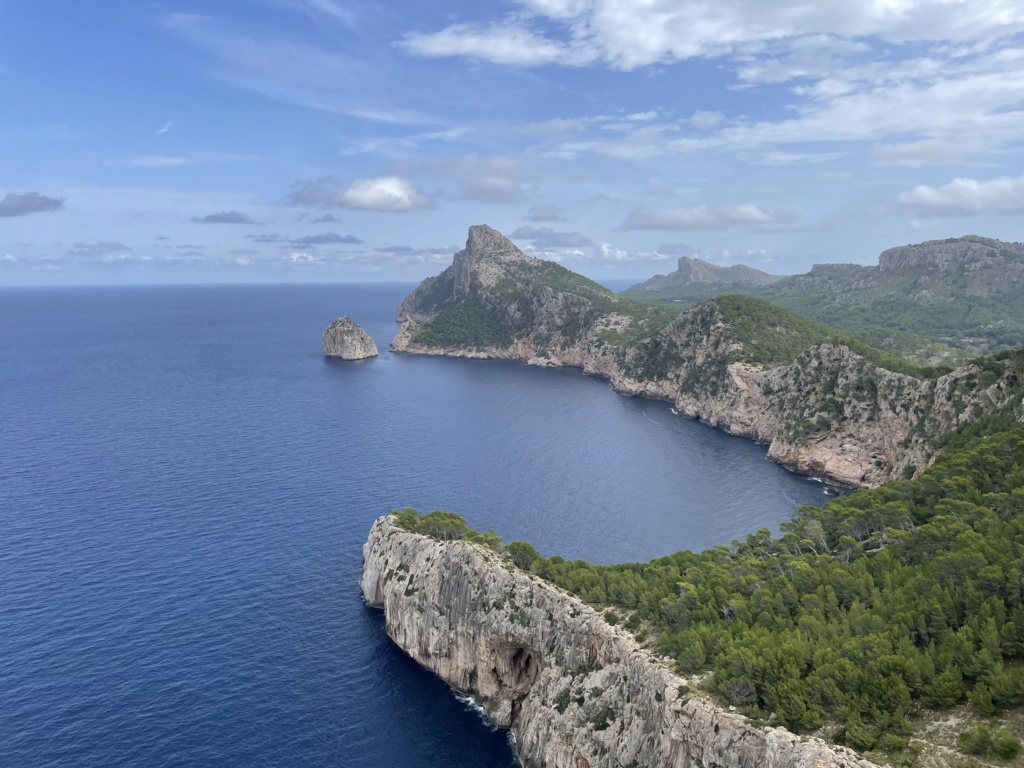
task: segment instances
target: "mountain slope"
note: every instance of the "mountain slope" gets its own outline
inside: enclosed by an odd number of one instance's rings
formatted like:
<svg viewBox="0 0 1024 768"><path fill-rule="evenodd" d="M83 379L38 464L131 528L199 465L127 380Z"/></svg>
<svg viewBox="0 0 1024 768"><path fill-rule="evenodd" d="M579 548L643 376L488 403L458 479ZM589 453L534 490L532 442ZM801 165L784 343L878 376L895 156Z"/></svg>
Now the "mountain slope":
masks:
<svg viewBox="0 0 1024 768"><path fill-rule="evenodd" d="M672 280L668 287L660 277L629 289L625 294L639 299L691 304L728 291L754 295L815 320L856 333L872 344L908 353L921 346L917 336L942 344L976 353L1024 344L1024 244L971 236L891 248L881 253L877 267L842 264L815 265L807 274L786 277L765 286L727 286L717 282ZM918 358L943 354L941 348L932 348Z"/></svg>
<svg viewBox="0 0 1024 768"><path fill-rule="evenodd" d="M466 247L439 276L425 280L398 308L397 319L403 323L391 346L398 352L517 360L536 365L569 365L609 379L617 392L671 401L680 413L770 445L769 457L803 471L852 485L877 485L892 477L909 476L933 461L942 435L1019 397L1017 358L972 364L953 371L919 367L822 325L755 298L726 295L682 311L679 307L644 304L612 293L558 265L527 256L492 228L471 227Z"/></svg>

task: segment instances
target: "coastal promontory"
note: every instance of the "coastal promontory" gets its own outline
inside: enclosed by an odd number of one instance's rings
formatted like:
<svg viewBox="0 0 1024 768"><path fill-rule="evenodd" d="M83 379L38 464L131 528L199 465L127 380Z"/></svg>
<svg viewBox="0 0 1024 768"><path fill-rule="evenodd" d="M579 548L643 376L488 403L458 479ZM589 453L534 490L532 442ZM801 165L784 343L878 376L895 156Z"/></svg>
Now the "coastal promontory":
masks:
<svg viewBox="0 0 1024 768"><path fill-rule="evenodd" d="M332 322L325 331L322 338L325 356L347 360L358 360L378 356L378 350L373 340L366 331L347 316L343 316Z"/></svg>
<svg viewBox="0 0 1024 768"><path fill-rule="evenodd" d="M690 693L687 680L674 674L621 627L611 626L596 610L558 588L518 568L490 548L466 541L443 541L404 529L393 515L377 519L363 548L362 592L368 604L384 610L387 633L400 648L458 690L473 696L495 726L512 729L518 758L526 768L587 768L631 766L663 766L667 768L871 768L872 764L857 757L852 751L775 727L755 726L742 716L715 705L707 696Z"/></svg>

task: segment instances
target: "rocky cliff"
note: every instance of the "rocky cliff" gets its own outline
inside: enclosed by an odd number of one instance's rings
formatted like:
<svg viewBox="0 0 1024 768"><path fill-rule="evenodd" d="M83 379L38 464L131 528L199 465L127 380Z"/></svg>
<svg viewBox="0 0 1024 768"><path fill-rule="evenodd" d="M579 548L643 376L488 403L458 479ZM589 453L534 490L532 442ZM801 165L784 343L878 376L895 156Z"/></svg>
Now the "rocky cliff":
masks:
<svg viewBox="0 0 1024 768"><path fill-rule="evenodd" d="M512 359L536 365L568 365L609 379L619 393L668 400L680 413L770 445L768 457L804 472L852 486L870 486L926 468L935 457L937 437L1002 405L1015 396L1020 370L1009 364L985 370L970 364L939 378L896 366L881 353L859 344L856 351L835 332L754 298L733 296L714 299L681 313L678 308L652 307L614 294L559 266L521 254L512 243L488 227L472 227L466 248L440 276L428 279L399 306L398 318L403 324L391 347L407 353Z"/></svg>
<svg viewBox="0 0 1024 768"><path fill-rule="evenodd" d="M328 326L322 337L324 353L328 357L335 357L347 360L358 360L376 356L379 354L375 343L366 331L348 317L340 317Z"/></svg>
<svg viewBox="0 0 1024 768"><path fill-rule="evenodd" d="M513 730L519 760L529 768L583 768L639 766L738 768L871 768L852 752L772 727L754 727L741 716L724 711L702 696L689 694L685 680L671 673L621 629L608 625L595 610L551 585L521 571L493 551L464 541L442 542L404 530L389 516L377 520L363 549L362 593L369 605L384 609L387 632L400 648L459 691L472 695L495 725Z"/></svg>

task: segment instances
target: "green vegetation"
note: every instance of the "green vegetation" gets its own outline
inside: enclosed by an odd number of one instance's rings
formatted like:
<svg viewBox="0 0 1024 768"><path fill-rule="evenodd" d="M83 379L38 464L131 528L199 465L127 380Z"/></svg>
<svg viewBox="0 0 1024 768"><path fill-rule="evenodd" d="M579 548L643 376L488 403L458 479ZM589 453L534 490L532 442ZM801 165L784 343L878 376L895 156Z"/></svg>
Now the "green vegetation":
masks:
<svg viewBox="0 0 1024 768"><path fill-rule="evenodd" d="M805 506L786 524L779 539L762 529L742 542L701 553L683 552L645 564L601 566L554 557L533 562L533 571L594 604L633 613L659 629L658 650L674 658L682 673L713 671L711 689L756 718L774 712L781 723L796 731L811 731L830 721L842 724L836 739L858 748L893 747L891 736L907 737L915 702L940 709L967 699L983 715L1024 704L1024 427L1020 426L946 455L916 480L897 482L835 500L823 509Z"/></svg>
<svg viewBox="0 0 1024 768"><path fill-rule="evenodd" d="M525 570L529 570L533 563L541 557L532 544L522 541L513 541L505 545L502 538L491 530L480 532L470 528L465 518L455 513L438 510L422 515L414 508L408 507L401 510L394 510L391 514L400 526L411 532L425 535L440 541L451 541L462 540L483 545L509 558L513 564Z"/></svg>
<svg viewBox="0 0 1024 768"><path fill-rule="evenodd" d="M491 530L483 533L469 528L465 518L454 513L438 510L422 515L413 507L391 512L400 526L411 532L425 535L440 541L464 540L487 546L499 552L503 552L502 539Z"/></svg>
<svg viewBox="0 0 1024 768"><path fill-rule="evenodd" d="M463 347L506 346L512 342L512 333L507 323L500 313L480 300L465 300L448 308L417 330L414 337L416 341L436 347Z"/></svg>
<svg viewBox="0 0 1024 768"><path fill-rule="evenodd" d="M761 287L708 283L692 283L655 291L631 289L623 294L640 301L651 301L687 306L728 293L738 293L760 298L823 324L855 334L864 342L919 361L940 360L957 364L967 357L960 349L976 354L1019 345L1024 341L1024 290L1020 286L1022 255L1010 251L992 249L989 258L974 262L977 269L912 267L889 269L852 265L829 265ZM998 244L978 238L961 238L966 241Z"/></svg>
<svg viewBox="0 0 1024 768"><path fill-rule="evenodd" d="M934 378L949 372L949 367L917 365L890 352L872 347L850 334L831 328L760 299L731 293L692 308L688 315L696 333L703 338L708 338L715 327L721 326L730 346L727 351L707 361L699 368L690 371L684 386L685 391L717 393L717 388L726 377L728 364L739 361L772 366L792 363L813 346L827 342L846 346L879 367L921 378ZM662 379L686 365L688 352L672 339L657 335L650 338L635 341L629 355L624 355L623 361L631 376L643 379Z"/></svg>
<svg viewBox="0 0 1024 768"><path fill-rule="evenodd" d="M415 294L415 306L421 313L439 313L421 326L414 334L414 341L437 347L506 347L516 339L536 335L537 312L549 299L552 291L572 297L557 327L549 330L574 343L601 317L613 313L630 317L631 323L624 331L604 331L601 339L615 345L622 345L653 335L665 327L682 311L681 307L644 304L614 294L604 287L553 262L540 261L527 263L511 263L505 266L506 273L487 295L454 301L454 281L449 270L424 282Z"/></svg>

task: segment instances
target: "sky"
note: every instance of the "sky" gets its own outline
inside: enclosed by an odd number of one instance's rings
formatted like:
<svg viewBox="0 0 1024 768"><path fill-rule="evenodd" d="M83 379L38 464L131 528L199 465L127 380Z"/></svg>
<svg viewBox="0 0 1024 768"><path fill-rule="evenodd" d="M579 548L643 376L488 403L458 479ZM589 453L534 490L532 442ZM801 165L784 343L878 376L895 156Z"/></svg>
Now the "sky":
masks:
<svg viewBox="0 0 1024 768"><path fill-rule="evenodd" d="M598 279L645 278L672 270L681 254L725 265L743 263L777 274L798 274L821 262L872 264L887 246L969 234L1024 241L1024 2L1013 0L530 0L484 3L459 0L164 0L0 0L0 285L65 284L390 281L417 280L440 271L464 243L469 225L485 223L504 232L524 250Z"/></svg>

